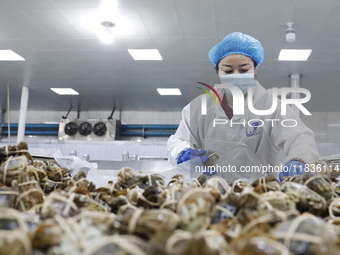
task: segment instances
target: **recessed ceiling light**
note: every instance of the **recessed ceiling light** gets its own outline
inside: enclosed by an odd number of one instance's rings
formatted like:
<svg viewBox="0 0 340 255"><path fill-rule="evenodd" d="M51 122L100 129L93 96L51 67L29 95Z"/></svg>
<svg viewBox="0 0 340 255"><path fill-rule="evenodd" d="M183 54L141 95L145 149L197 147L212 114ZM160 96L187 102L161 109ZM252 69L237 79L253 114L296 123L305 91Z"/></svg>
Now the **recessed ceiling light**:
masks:
<svg viewBox="0 0 340 255"><path fill-rule="evenodd" d="M279 56L278 60L281 61L306 61L311 53L313 51L309 49L307 50L299 50L295 49L291 50L286 49L282 49Z"/></svg>
<svg viewBox="0 0 340 255"><path fill-rule="evenodd" d="M134 59L135 60L162 60L162 58L158 50L156 49L129 49L128 51L130 54Z"/></svg>
<svg viewBox="0 0 340 255"><path fill-rule="evenodd" d="M11 50L0 50L0 61L25 61L25 59Z"/></svg>
<svg viewBox="0 0 340 255"><path fill-rule="evenodd" d="M79 95L79 93L71 88L51 88L51 90L60 95Z"/></svg>
<svg viewBox="0 0 340 255"><path fill-rule="evenodd" d="M157 88L158 93L161 95L181 95L181 91L177 88L172 89L168 88L167 89L163 88Z"/></svg>

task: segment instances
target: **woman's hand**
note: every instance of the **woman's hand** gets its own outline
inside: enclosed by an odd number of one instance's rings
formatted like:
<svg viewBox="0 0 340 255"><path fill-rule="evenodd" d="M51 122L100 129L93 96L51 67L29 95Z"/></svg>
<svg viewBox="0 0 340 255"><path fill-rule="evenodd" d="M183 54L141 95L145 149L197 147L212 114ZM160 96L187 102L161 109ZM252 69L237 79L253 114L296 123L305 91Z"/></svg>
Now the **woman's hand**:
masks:
<svg viewBox="0 0 340 255"><path fill-rule="evenodd" d="M304 171L305 165L305 164L299 161L294 160L286 163L279 175L279 178L282 183L282 178L283 176L287 176L302 175Z"/></svg>
<svg viewBox="0 0 340 255"><path fill-rule="evenodd" d="M200 158L202 162L206 162L208 159L206 155L204 155L208 152L205 150L201 150L201 151L189 148L189 149L184 152L178 159L177 164L179 164L189 160L193 158L200 157Z"/></svg>

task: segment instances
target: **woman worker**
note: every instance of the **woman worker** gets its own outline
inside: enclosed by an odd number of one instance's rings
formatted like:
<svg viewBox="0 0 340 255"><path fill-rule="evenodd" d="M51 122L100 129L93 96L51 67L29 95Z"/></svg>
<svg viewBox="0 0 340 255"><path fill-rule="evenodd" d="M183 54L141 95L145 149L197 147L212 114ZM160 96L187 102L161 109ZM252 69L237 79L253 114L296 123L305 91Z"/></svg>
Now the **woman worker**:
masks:
<svg viewBox="0 0 340 255"><path fill-rule="evenodd" d="M268 115L256 115L249 111L247 98L249 87L252 91L252 102L255 109L260 110L266 110L271 108L273 101L273 95L262 87L255 77L257 67L263 62L264 52L260 42L251 36L236 32L227 35L222 41L210 50L209 57L222 83L229 83L241 89L244 95L244 115L233 115L233 96L229 89L215 88L223 104L215 104L211 98L207 98L206 116L201 114L202 95L191 101L182 111L182 119L176 133L169 138L167 145L167 151L170 162L174 165L179 164L195 157L199 157L204 163L207 159L205 153L209 150L216 152L219 157L216 163L221 168L216 167L214 171L207 172L207 174L216 174L222 176L230 182L240 178L247 179L257 178L264 175L267 170L270 175L277 177L278 173L268 166L279 166L278 156L281 148L286 156L283 164L286 171L280 172L280 178L284 175L292 175L303 172L305 165L315 162L320 156L316 148L313 131L306 127L297 114L288 104L286 115L281 116L281 104L279 99L275 111ZM296 126L280 125L284 119L291 119L296 120ZM258 172L244 172L252 166L260 166ZM229 123L222 125L215 125L216 118L223 123ZM266 121L266 119L275 119L275 121ZM224 166L224 171L218 171ZM219 97L214 95L217 102ZM229 125L231 121L235 125Z"/></svg>

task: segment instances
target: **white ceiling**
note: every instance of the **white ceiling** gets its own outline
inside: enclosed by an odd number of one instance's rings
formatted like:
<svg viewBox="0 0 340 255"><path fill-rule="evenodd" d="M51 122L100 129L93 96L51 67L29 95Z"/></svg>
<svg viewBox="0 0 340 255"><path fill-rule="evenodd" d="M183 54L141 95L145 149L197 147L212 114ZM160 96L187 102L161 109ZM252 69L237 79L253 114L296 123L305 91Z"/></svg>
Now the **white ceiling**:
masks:
<svg viewBox="0 0 340 255"><path fill-rule="evenodd" d="M190 82L208 80L212 85L218 80L208 57L208 51L230 32L238 31L249 34L261 41L265 51L265 59L259 68L258 79L266 88L288 86L288 75L294 73L302 74L302 86L311 91L312 99L306 106L311 111L339 111L340 85L340 0L157 0L118 0L118 15L114 15L113 9L103 8L103 1L96 0L0 0L0 49L10 49L25 58L26 62L0 62L0 108L6 108L6 85L10 83L11 109L19 109L20 103L21 89L23 85L30 87L29 110L66 110L72 105L73 109L86 110L110 110L115 104L119 110L181 110L190 100ZM307 62L278 62L277 58L282 48L313 49L312 54ZM126 49L146 49L157 48L162 56L164 61L134 61ZM99 22L109 19L115 23L115 42L110 45L103 45L98 38ZM50 87L70 87L79 92L80 96L60 96L51 91ZM284 37L288 21L294 22L293 27L296 31L297 41L288 44ZM160 96L155 89L160 87L167 88L180 88L183 96Z"/></svg>

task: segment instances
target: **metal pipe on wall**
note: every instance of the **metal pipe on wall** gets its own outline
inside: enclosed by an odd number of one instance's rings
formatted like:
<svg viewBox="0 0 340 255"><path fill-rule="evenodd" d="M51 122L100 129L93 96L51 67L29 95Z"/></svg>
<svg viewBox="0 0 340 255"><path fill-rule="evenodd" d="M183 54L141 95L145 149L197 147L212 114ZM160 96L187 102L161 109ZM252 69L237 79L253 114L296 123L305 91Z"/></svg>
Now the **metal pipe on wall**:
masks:
<svg viewBox="0 0 340 255"><path fill-rule="evenodd" d="M166 125L158 124L160 125L150 124L140 125L126 124L122 124L122 129L132 130L133 129L141 129L144 127L145 129L156 130L177 130L177 129L179 125ZM48 129L57 129L59 128L59 124L55 124L35 123L31 123L25 125L26 128L30 128L43 129L43 128ZM11 128L18 128L18 123L11 123ZM4 123L4 128L8 128L8 124L6 123Z"/></svg>
<svg viewBox="0 0 340 255"><path fill-rule="evenodd" d="M32 123L30 124L25 124L25 129L54 129L58 130L59 126L59 124L48 124L40 123L34 124L36 123ZM17 129L18 127L18 123L11 123L11 129ZM8 125L6 122L3 127L8 129Z"/></svg>
<svg viewBox="0 0 340 255"><path fill-rule="evenodd" d="M7 86L7 120L9 129L8 138L8 145L10 145L10 103L9 88L9 83Z"/></svg>
<svg viewBox="0 0 340 255"><path fill-rule="evenodd" d="M178 127L178 125L161 125L149 124L141 125L127 124L123 124L122 127L124 129L149 129L156 130L154 129L162 130L166 130L171 129L176 130Z"/></svg>
<svg viewBox="0 0 340 255"><path fill-rule="evenodd" d="M151 125L153 124L145 125L134 125L128 124L130 125L122 125L122 129L121 134L123 136L153 136L153 137L157 136L162 137L169 136L173 135L178 127L178 125ZM52 136L58 136L59 124L30 123L32 124L25 124L24 134L27 135ZM10 127L6 122L3 126L2 134L9 135L9 132L14 135L17 135L19 132L19 124L13 122Z"/></svg>
<svg viewBox="0 0 340 255"><path fill-rule="evenodd" d="M289 84L291 88L300 88L301 86L301 75L299 74L293 74L289 75ZM291 99L300 99L300 93L291 92ZM300 112L299 108L295 105L292 105L292 109L300 116Z"/></svg>
<svg viewBox="0 0 340 255"><path fill-rule="evenodd" d="M143 132L128 132L122 131L121 134L121 136L138 136L142 137L145 136L145 137L150 136L159 136L161 137L166 136L170 137L168 136L174 135L175 132L166 132L159 131L147 132L141 133Z"/></svg>
<svg viewBox="0 0 340 255"><path fill-rule="evenodd" d="M24 140L25 130L26 117L27 109L28 102L29 88L25 86L23 86L22 90L20 107L19 120L18 125L18 129L17 142L18 144L22 141Z"/></svg>
<svg viewBox="0 0 340 255"><path fill-rule="evenodd" d="M25 133L25 135L42 136L58 136L58 131L36 131L26 130ZM11 131L12 136L13 135L17 135L18 133L18 131ZM3 131L4 136L5 135L8 135L8 131Z"/></svg>
<svg viewBox="0 0 340 255"><path fill-rule="evenodd" d="M4 125L4 115L6 111L7 110L2 109L1 111L0 109L0 139L1 137L2 129Z"/></svg>

